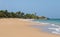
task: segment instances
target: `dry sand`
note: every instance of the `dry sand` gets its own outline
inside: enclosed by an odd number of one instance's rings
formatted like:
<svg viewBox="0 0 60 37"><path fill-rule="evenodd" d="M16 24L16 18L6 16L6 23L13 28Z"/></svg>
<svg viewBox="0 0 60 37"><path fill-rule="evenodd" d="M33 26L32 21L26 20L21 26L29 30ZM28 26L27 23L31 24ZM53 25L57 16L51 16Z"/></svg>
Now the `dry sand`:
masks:
<svg viewBox="0 0 60 37"><path fill-rule="evenodd" d="M22 20L24 19L12 18L3 18L5 19L0 19L0 37L60 37L60 35L56 35L48 33L42 32L41 33L40 29L30 27L30 25L37 25L38 23L27 21L23 21L26 19ZM43 24L38 24L41 25Z"/></svg>

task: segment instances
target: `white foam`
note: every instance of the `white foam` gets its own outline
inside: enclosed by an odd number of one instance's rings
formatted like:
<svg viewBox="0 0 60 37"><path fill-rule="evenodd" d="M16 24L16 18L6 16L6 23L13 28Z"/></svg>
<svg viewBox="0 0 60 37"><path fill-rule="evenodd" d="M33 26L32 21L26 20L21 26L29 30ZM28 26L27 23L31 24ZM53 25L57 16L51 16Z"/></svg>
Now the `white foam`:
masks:
<svg viewBox="0 0 60 37"><path fill-rule="evenodd" d="M59 28L47 28L50 30L57 30Z"/></svg>
<svg viewBox="0 0 60 37"><path fill-rule="evenodd" d="M60 34L59 32L53 31L51 32L55 34Z"/></svg>
<svg viewBox="0 0 60 37"><path fill-rule="evenodd" d="M40 22L43 24L49 24L51 23L46 23Z"/></svg>
<svg viewBox="0 0 60 37"><path fill-rule="evenodd" d="M50 24L53 26L55 26L55 24Z"/></svg>
<svg viewBox="0 0 60 37"><path fill-rule="evenodd" d="M51 24L51 25L56 27L60 27L59 25Z"/></svg>
<svg viewBox="0 0 60 37"><path fill-rule="evenodd" d="M50 30L55 30L56 32L60 32L60 28L47 28Z"/></svg>
<svg viewBox="0 0 60 37"><path fill-rule="evenodd" d="M56 30L51 32L55 34L60 34L60 28L49 28L47 29L54 30Z"/></svg>

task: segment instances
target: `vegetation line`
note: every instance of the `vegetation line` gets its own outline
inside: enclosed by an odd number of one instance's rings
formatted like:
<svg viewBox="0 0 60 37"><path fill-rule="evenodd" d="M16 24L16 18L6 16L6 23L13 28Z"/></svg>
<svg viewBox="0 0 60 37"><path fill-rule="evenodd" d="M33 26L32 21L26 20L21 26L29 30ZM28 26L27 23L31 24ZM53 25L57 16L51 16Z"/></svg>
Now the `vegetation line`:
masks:
<svg viewBox="0 0 60 37"><path fill-rule="evenodd" d="M14 12L10 12L7 10L0 10L0 18L19 18L30 19L40 19L40 17L35 14L37 13L33 14L26 14L20 11ZM42 19L46 17L42 16Z"/></svg>

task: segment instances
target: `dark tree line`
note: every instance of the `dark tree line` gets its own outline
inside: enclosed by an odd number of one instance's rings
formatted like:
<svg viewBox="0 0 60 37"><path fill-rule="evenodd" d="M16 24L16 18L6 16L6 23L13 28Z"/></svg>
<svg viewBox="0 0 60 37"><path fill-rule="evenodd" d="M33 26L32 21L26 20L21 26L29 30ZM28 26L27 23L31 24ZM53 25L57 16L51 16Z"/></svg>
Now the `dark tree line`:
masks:
<svg viewBox="0 0 60 37"><path fill-rule="evenodd" d="M0 10L0 18L21 18L32 19L38 19L38 15L37 17L36 14L26 14L20 11L16 12L10 12L7 10Z"/></svg>

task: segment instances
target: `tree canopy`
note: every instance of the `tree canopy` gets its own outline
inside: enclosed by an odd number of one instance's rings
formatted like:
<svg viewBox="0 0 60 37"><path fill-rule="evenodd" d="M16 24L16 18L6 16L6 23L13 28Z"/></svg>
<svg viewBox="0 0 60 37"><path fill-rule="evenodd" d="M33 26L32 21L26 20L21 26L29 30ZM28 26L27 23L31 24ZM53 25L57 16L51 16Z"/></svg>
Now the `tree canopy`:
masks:
<svg viewBox="0 0 60 37"><path fill-rule="evenodd" d="M25 13L20 11L14 12L8 12L8 10L0 10L0 18L26 18L27 20L27 18L31 19L35 19L36 15L34 14L25 14Z"/></svg>
<svg viewBox="0 0 60 37"><path fill-rule="evenodd" d="M0 18L19 18L30 19L40 19L40 17L35 14L37 13L31 14L27 14L29 13L24 14L26 13L20 11L14 12L10 12L7 10L0 10ZM41 18L46 18L44 16Z"/></svg>

